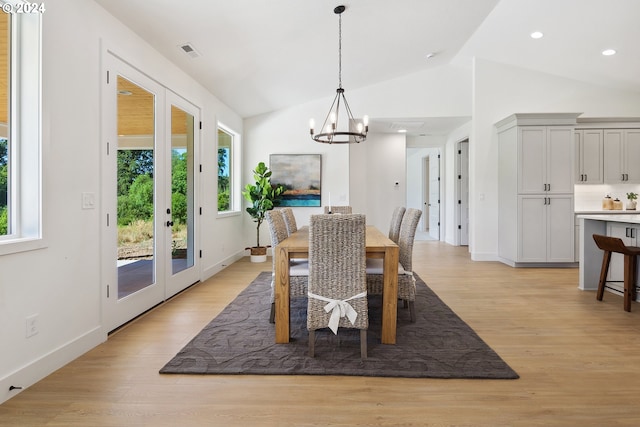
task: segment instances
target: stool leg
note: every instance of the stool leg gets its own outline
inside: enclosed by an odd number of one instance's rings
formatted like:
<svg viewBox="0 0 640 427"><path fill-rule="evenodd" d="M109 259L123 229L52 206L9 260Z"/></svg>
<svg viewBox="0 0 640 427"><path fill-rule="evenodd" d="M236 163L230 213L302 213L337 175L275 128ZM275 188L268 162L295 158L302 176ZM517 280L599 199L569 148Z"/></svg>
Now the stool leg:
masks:
<svg viewBox="0 0 640 427"><path fill-rule="evenodd" d="M637 256L632 256L631 259L631 263L630 286L630 293L631 301L635 301L637 297L636 293L637 271Z"/></svg>
<svg viewBox="0 0 640 427"><path fill-rule="evenodd" d="M624 258L624 310L630 313L632 288L633 285L635 288L635 280L633 277L633 273L635 269L633 265L635 262L635 257L630 255L625 255Z"/></svg>
<svg viewBox="0 0 640 427"><path fill-rule="evenodd" d="M606 278L608 273L609 265L611 257L611 251L604 251L600 278L597 293L597 300L602 302Z"/></svg>

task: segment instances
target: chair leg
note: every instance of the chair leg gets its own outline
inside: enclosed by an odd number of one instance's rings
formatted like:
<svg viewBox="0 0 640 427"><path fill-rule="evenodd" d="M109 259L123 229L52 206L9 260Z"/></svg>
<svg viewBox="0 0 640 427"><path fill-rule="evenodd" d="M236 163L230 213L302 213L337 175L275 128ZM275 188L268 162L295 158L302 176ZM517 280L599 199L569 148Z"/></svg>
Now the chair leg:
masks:
<svg viewBox="0 0 640 427"><path fill-rule="evenodd" d="M597 295L597 300L602 302L606 279L608 272L611 255L611 251L604 251L603 259L600 278L598 286Z"/></svg>
<svg viewBox="0 0 640 427"><path fill-rule="evenodd" d="M415 303L414 301L410 301L408 302L409 306L410 318L412 323L414 323L416 322Z"/></svg>
<svg viewBox="0 0 640 427"><path fill-rule="evenodd" d="M360 333L361 354L361 359L366 359L367 357L367 330L361 328Z"/></svg>
<svg viewBox="0 0 640 427"><path fill-rule="evenodd" d="M269 322L273 324L275 324L275 302L272 302L271 305Z"/></svg>
<svg viewBox="0 0 640 427"><path fill-rule="evenodd" d="M309 357L314 358L315 350L314 345L315 347L315 330L309 330L309 337L308 335L309 343Z"/></svg>

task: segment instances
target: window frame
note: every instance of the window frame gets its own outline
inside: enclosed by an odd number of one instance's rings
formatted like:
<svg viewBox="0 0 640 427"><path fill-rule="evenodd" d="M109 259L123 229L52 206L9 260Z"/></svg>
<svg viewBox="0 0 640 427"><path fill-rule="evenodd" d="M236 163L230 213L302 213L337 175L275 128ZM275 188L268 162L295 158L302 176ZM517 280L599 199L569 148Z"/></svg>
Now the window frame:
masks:
<svg viewBox="0 0 640 427"><path fill-rule="evenodd" d="M219 217L232 216L240 214L242 205L240 184L241 180L238 175L240 172L240 157L241 149L240 142L241 138L239 133L233 130L229 127L219 122L218 121L216 131L216 159L220 147L218 135L218 132L221 131L231 136L232 142L231 141L230 156L231 158L229 171L230 185L230 206L229 210L223 211L218 211L217 207L218 187L216 182L216 212ZM219 175L216 172L216 181Z"/></svg>
<svg viewBox="0 0 640 427"><path fill-rule="evenodd" d="M42 113L42 14L38 13L10 14L10 54L9 123L9 180L8 197L10 234L0 236L0 256L20 252L46 247L46 242L43 236L42 217ZM0 4L10 3L14 5L18 2L5 1Z"/></svg>

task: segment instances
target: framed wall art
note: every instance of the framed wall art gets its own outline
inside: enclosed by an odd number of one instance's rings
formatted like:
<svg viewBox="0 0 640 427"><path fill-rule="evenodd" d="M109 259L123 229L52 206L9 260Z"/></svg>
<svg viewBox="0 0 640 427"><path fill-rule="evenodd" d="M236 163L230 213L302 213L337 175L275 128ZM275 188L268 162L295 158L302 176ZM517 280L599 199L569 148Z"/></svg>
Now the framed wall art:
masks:
<svg viewBox="0 0 640 427"><path fill-rule="evenodd" d="M271 180L272 184L279 184L284 186L286 190L283 194L280 206L297 207L321 207L321 154L270 154L270 168L272 172Z"/></svg>

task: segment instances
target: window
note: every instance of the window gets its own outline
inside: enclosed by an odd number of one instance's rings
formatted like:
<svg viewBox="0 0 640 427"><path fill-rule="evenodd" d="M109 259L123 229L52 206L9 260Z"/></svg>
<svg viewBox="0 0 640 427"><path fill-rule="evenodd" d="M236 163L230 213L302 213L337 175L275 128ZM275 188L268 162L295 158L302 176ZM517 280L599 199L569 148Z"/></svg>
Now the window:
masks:
<svg viewBox="0 0 640 427"><path fill-rule="evenodd" d="M235 176L238 169L238 161L236 153L240 151L236 146L239 137L231 131L219 125L218 130L218 148L217 152L218 160L218 212L224 212L237 211L240 209L239 204L239 190L237 180Z"/></svg>
<svg viewBox="0 0 640 427"><path fill-rule="evenodd" d="M19 2L0 1L1 10L0 15L0 255L43 247L41 224L41 138L40 101L41 15L44 10L35 10L28 13L6 13L6 11L26 11L18 7Z"/></svg>
<svg viewBox="0 0 640 427"><path fill-rule="evenodd" d="M9 114L10 72L10 46L11 42L10 27L10 15L3 12L0 15L0 236L6 236L12 232L9 221L9 154Z"/></svg>

